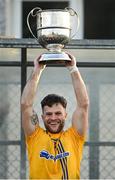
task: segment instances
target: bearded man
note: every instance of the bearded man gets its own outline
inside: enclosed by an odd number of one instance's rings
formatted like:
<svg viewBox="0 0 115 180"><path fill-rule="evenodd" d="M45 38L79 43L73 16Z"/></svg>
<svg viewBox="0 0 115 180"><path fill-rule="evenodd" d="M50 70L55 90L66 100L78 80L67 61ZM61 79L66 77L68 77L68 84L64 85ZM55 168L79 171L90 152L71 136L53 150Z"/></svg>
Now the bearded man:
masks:
<svg viewBox="0 0 115 180"><path fill-rule="evenodd" d="M73 86L75 93L76 103L76 107L73 107L74 111L72 116L71 125L68 129L64 131L64 126L67 115L66 109L67 103L65 98L56 94L49 94L41 100L42 114L42 118L44 123L45 129L40 127L38 118L36 114L33 109L34 100L37 89L39 82L40 77L42 73L46 66L39 63L39 56L34 61L34 69L31 77L28 81L24 89L21 100L22 120L22 124L25 134L28 153L29 164L30 170L30 179L62 179L66 180L71 179L80 179L80 164L82 157L83 147L85 140L87 130L88 126L88 113L89 101L87 92L85 84L78 69L76 65L76 58L69 54L70 59L71 57L71 62L66 63L66 67L68 68L71 75L72 81Z"/></svg>

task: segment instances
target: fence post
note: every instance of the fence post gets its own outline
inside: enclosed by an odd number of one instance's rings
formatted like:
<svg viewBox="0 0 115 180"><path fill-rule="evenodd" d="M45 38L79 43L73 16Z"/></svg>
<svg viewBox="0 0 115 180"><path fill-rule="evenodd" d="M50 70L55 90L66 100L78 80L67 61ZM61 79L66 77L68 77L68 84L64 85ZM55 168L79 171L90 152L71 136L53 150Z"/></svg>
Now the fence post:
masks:
<svg viewBox="0 0 115 180"><path fill-rule="evenodd" d="M24 133L22 127L22 122L21 125L21 155L20 170L20 179L26 179L26 172L27 170L26 165L26 150L25 146ZM22 92L26 83L27 77L27 49L25 48L21 48L21 95L22 93ZM22 120L22 115L21 118Z"/></svg>
<svg viewBox="0 0 115 180"><path fill-rule="evenodd" d="M93 107L94 107L94 111L90 111L90 115L89 130L90 134L89 135L90 140L88 141L93 142L99 142L99 100L100 102L99 97L99 84L94 76L92 77L92 81L90 85L90 100L93 100L91 101L90 102L90 106ZM99 179L99 146L95 146L91 145L93 146L89 146L89 179Z"/></svg>

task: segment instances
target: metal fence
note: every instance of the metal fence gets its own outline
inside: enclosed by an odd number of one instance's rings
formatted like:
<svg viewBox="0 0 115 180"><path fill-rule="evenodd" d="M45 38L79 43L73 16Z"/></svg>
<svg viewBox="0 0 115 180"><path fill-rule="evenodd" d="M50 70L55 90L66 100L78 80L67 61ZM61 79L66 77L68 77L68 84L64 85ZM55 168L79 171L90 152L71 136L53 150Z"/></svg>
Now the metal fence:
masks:
<svg viewBox="0 0 115 180"><path fill-rule="evenodd" d="M115 88L115 64L114 60L115 56L115 40L73 40L66 47L68 51L78 52L82 49L85 54L88 49L88 55L85 61L78 60L77 64L83 76L86 83L90 99L89 124L89 128L87 141L85 144L81 166L81 179L115 179L115 138L114 140L115 134L115 94L114 96ZM36 41L32 39L0 39L0 179L24 179L28 178L28 163L27 159L23 132L21 126L20 97L33 65L31 57L31 51L34 55L34 49L40 52L42 49ZM63 67L59 66L58 68L53 64L44 74L39 89L39 99L49 92L55 91L66 96L69 103L68 111L72 113L73 104L75 103L72 97L74 92L71 87L71 81L68 77L68 73ZM101 57L104 57L104 61L98 60L94 57L101 52ZM36 111L39 109L37 100L36 99L35 106ZM96 54L91 55L91 50L97 50ZM94 59L90 62L89 57ZM70 123L68 120L67 128ZM55 72L55 76L51 75ZM106 58L106 53L109 57ZM46 77L50 77L47 80Z"/></svg>

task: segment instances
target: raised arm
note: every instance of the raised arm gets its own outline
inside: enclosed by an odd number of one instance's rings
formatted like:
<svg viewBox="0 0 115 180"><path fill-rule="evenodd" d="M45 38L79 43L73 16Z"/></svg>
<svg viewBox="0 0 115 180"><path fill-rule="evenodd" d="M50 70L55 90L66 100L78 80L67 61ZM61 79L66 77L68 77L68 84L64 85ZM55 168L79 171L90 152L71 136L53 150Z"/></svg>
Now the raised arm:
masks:
<svg viewBox="0 0 115 180"><path fill-rule="evenodd" d="M77 67L76 66L76 62L75 57L74 57L69 54L69 55L71 59L71 63L68 63L67 66L70 72L72 80L73 88L74 86L75 95L77 103L75 110L72 117L72 126L82 135L84 135L86 133L88 126L88 114L89 100L85 84Z"/></svg>
<svg viewBox="0 0 115 180"><path fill-rule="evenodd" d="M22 120L22 126L26 135L31 135L35 130L36 126L37 126L39 121L38 120L37 114L34 112L33 107L34 100L36 93L37 88L41 74L42 72L45 67L45 66L39 64L39 57L37 57L34 61L34 67L33 72L30 78L27 82L22 94L21 100L21 104Z"/></svg>

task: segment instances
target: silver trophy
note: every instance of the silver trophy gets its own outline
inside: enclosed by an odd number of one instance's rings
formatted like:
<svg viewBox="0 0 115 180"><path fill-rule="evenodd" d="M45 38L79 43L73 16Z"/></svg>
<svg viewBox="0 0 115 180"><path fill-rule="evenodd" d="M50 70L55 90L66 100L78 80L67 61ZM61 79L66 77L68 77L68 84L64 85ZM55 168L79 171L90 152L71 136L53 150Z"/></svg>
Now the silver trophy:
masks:
<svg viewBox="0 0 115 180"><path fill-rule="evenodd" d="M79 19L77 14L72 8L58 9L54 9L42 10L41 8L37 7L30 11L27 17L27 24L30 31L34 38L37 39L37 40L42 47L48 50L48 52L47 53L43 53L40 58L39 63L46 64L65 64L66 61L71 61L71 60L68 55L64 52L62 50L69 41L73 36L71 34L71 16L75 16L76 14L77 20L77 28L75 29L78 29L79 25ZM30 15L34 17L36 17L37 25L37 37L33 34L29 21Z"/></svg>

